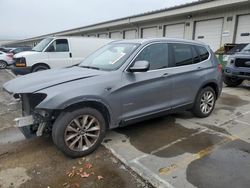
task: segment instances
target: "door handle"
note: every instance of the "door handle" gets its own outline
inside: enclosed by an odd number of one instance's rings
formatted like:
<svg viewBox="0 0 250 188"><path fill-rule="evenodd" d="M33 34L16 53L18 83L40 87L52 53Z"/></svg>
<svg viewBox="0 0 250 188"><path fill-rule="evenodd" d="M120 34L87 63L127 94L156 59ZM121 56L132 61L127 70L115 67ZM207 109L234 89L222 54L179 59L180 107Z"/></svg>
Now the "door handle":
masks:
<svg viewBox="0 0 250 188"><path fill-rule="evenodd" d="M71 59L72 57L72 53L70 51L69 56Z"/></svg>
<svg viewBox="0 0 250 188"><path fill-rule="evenodd" d="M202 69L202 67L197 67L197 69Z"/></svg>
<svg viewBox="0 0 250 188"><path fill-rule="evenodd" d="M169 75L169 73L165 73L161 76L164 78L168 77Z"/></svg>

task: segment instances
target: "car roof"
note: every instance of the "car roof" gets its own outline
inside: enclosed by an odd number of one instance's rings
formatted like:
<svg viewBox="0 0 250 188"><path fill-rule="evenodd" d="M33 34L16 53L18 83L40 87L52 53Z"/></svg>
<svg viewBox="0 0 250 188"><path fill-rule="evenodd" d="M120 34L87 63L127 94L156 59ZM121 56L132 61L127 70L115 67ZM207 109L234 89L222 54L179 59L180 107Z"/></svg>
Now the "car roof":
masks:
<svg viewBox="0 0 250 188"><path fill-rule="evenodd" d="M119 40L112 42L115 43L122 43L120 42L129 43L134 43L145 44L155 42L162 42L160 41L169 42L175 42L186 43L190 43L199 45L203 45L208 46L205 43L198 41L184 39L172 38L151 38L147 39L139 39Z"/></svg>

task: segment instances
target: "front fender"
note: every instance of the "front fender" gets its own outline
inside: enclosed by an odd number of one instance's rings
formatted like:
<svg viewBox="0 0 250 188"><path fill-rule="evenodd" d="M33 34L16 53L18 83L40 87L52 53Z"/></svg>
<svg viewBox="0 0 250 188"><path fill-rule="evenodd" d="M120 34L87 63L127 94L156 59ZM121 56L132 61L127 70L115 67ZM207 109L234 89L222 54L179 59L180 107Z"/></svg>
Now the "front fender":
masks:
<svg viewBox="0 0 250 188"><path fill-rule="evenodd" d="M36 106L36 109L40 109L55 110L62 110L66 109L66 108L79 103L88 102L96 102L101 104L101 105L105 106L109 113L110 117L111 124L113 124L113 112L110 106L106 100L101 98L97 96L80 96L68 99L68 100L62 97L58 96L51 97L53 98L43 100L41 103Z"/></svg>

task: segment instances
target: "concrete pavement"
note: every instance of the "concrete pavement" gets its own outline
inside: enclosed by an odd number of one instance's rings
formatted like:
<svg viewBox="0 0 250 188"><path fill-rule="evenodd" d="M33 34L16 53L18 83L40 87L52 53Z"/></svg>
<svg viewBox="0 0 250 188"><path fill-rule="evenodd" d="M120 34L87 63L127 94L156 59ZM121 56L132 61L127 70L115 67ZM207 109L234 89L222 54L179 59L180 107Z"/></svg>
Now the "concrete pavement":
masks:
<svg viewBox="0 0 250 188"><path fill-rule="evenodd" d="M188 112L181 113L144 122L110 132L104 143L105 147L111 150L114 155L156 187L176 187L180 188L185 187L202 187L206 188L215 187L228 187L250 187L250 154L250 86L246 84L238 88L224 88L222 95L218 101L214 113L209 117L204 119L194 118L192 114Z"/></svg>

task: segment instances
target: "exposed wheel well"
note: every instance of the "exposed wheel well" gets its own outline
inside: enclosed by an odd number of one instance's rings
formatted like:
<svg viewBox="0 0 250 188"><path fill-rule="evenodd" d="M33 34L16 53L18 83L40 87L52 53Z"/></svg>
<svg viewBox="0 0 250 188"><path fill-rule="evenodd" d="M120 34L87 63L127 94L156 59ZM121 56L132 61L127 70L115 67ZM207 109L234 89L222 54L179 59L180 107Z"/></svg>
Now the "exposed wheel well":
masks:
<svg viewBox="0 0 250 188"><path fill-rule="evenodd" d="M202 89L209 86L210 88L211 86L214 90L216 95L216 100L218 97L219 93L219 89L217 84L213 82L211 82L206 84L200 89Z"/></svg>
<svg viewBox="0 0 250 188"><path fill-rule="evenodd" d="M90 107L95 109L99 111L104 117L106 122L107 128L109 128L110 118L111 118L110 115L109 111L105 105L99 102L95 101L84 101L86 102L82 102L71 105L65 109L63 110L66 111L73 111L80 108L86 107Z"/></svg>
<svg viewBox="0 0 250 188"><path fill-rule="evenodd" d="M32 67L32 72L34 68L38 66L46 66L49 70L50 68L50 66L45 63L36 63L38 64L34 64Z"/></svg>

